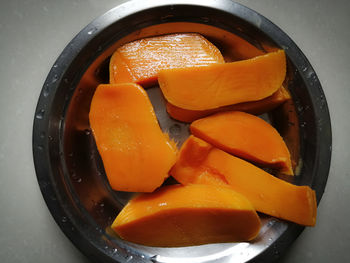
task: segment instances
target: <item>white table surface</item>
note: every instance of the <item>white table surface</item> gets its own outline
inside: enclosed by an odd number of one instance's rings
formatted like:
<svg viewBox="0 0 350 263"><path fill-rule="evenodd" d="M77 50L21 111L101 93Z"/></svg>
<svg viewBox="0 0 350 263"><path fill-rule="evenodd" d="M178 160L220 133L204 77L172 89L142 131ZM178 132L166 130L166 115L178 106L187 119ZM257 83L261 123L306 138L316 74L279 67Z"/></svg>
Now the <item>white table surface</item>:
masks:
<svg viewBox="0 0 350 263"><path fill-rule="evenodd" d="M68 42L86 25L94 19L123 1L113 0L64 0L60 1L50 0L10 0L0 2L0 170L0 262L18 263L23 262L58 262L73 263L91 262L78 251L64 235L54 221L45 204L38 186L33 164L32 149L32 129L35 107L44 81L54 62ZM307 228L294 243L281 261L286 263L299 262L350 262L350 204L350 171L349 167L350 159L349 118L350 106L350 51L350 1L308 0L239 0L239 2L257 11L275 23L293 39L311 62L321 82L329 105L332 123L333 139L333 151L331 167L328 182L318 210L317 225L313 228Z"/></svg>

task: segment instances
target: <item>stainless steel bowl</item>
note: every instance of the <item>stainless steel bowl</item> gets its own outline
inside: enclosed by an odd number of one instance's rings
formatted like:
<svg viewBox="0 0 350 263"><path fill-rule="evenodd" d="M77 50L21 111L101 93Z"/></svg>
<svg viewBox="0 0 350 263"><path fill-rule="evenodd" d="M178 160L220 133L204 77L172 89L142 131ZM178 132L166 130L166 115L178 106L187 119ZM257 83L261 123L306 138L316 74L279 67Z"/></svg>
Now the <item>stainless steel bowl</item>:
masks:
<svg viewBox="0 0 350 263"><path fill-rule="evenodd" d="M326 100L319 81L310 63L292 40L274 24L259 14L248 8L228 0L209 0L200 2L193 0L152 1L130 1L111 10L88 25L69 43L53 66L44 84L35 113L33 133L33 154L38 181L45 200L54 218L62 230L79 249L93 261L105 262L271 262L278 259L302 231L303 227L267 216L262 215L263 226L259 236L252 242L215 244L178 248L160 248L137 245L122 240L111 231L110 226L115 217L133 194L113 191L108 185L102 164L89 126L88 115L91 99L98 83L108 83L108 65L110 56L119 45L142 37L180 31L196 31L201 33L230 54L225 38L233 33L263 51L278 48L284 49L287 56L287 77L286 84L292 95L293 101L272 112L269 117L271 121L285 138L292 152L293 158L297 166L297 176L285 179L297 184L310 186L316 191L318 203L322 196L328 175L331 153L331 126ZM169 118L164 109L164 100L157 88L152 88L147 91L154 106L162 129L169 131L172 137L180 143L188 136L188 126Z"/></svg>

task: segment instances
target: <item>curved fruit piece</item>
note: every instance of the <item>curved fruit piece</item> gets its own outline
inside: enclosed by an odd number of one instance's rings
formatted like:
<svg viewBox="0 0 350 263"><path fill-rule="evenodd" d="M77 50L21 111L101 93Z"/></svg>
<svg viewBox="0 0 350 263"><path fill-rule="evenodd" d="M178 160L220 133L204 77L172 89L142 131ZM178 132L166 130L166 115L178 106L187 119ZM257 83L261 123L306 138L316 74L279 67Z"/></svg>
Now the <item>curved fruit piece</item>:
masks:
<svg viewBox="0 0 350 263"><path fill-rule="evenodd" d="M225 59L226 62L236 61L238 60L247 59L261 55L266 53L256 47L237 35L219 28L218 27L205 24L186 22L172 22L170 23L165 23L149 26L138 31L133 33L134 37L144 38L156 35L160 35L175 33L173 32L182 33L195 32L204 36L220 48L220 50ZM261 43L265 49L271 51L271 48Z"/></svg>
<svg viewBox="0 0 350 263"><path fill-rule="evenodd" d="M283 139L274 127L259 117L247 113L236 111L223 112L201 119L195 121L191 124L190 129L192 134L225 151L239 157L262 165L266 167L271 167L280 169L281 173L289 175L293 175L291 160L289 151Z"/></svg>
<svg viewBox="0 0 350 263"><path fill-rule="evenodd" d="M270 96L280 88L285 77L286 71L286 63L285 54L283 50L278 51L246 60L221 64L212 64L206 67L197 67L177 68L162 70L158 73L158 81L163 94L169 103L184 109L195 110L206 110L228 105L251 101L256 101Z"/></svg>
<svg viewBox="0 0 350 263"><path fill-rule="evenodd" d="M190 185L186 186L176 185L162 187L153 193L140 195L130 201L119 214L112 225L112 229L122 238L129 241L149 246L171 247L178 246L188 246L219 242L229 242L248 241L256 237L260 229L260 220L253 207L245 197L237 193L228 187L219 187L212 185Z"/></svg>
<svg viewBox="0 0 350 263"><path fill-rule="evenodd" d="M257 211L273 216L307 226L314 226L316 222L317 205L316 200L315 193L309 186L297 186L284 181L273 176L267 173L263 170L245 161L216 148L200 139L190 135L188 140L183 145L179 154L178 160L171 170L171 175L179 182L185 185L194 183L201 184L217 184L221 185L227 182L233 190L245 196L253 205Z"/></svg>
<svg viewBox="0 0 350 263"><path fill-rule="evenodd" d="M140 39L126 44L117 49L110 61L110 83L116 83L131 82L140 84L146 87L157 84L157 75L159 70L173 68L199 66L205 66L214 63L224 63L223 57L217 48L200 34L192 33L179 33Z"/></svg>
<svg viewBox="0 0 350 263"><path fill-rule="evenodd" d="M229 111L241 111L256 115L259 115L270 111L278 107L291 98L287 90L283 86L270 96L264 99L256 101L246 102L225 106L209 110L189 110L180 108L169 103L166 104L166 109L168 113L172 118L180 121L189 123L201 118L211 115L218 112Z"/></svg>
<svg viewBox="0 0 350 263"><path fill-rule="evenodd" d="M90 124L93 132L97 147L102 159L107 176L111 186L115 190L137 192L151 192L161 185L166 177L168 177L168 172L176 160L176 147L169 139L167 135L162 132L159 126L152 106L145 91L138 84L131 84L108 85L99 85L94 94L91 105L89 116Z"/></svg>

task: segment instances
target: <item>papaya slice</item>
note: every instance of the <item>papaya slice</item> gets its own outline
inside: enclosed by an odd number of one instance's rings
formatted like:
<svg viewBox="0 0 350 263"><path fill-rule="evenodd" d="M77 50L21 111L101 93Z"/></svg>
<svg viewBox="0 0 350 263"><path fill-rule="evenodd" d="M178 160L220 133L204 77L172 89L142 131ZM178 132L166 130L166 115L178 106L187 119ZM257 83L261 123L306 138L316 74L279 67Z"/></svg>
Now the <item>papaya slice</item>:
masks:
<svg viewBox="0 0 350 263"><path fill-rule="evenodd" d="M166 134L162 132L159 126L151 103L146 93L142 87L136 84L128 83L130 84L103 84L98 86L92 99L89 117L90 125L92 129L98 150L102 159L108 180L111 186L114 190L134 192L151 192L161 185L166 177L168 177L168 172L176 160L176 147Z"/></svg>
<svg viewBox="0 0 350 263"><path fill-rule="evenodd" d="M220 149L239 157L253 162L259 164L264 167L278 168L282 174L293 175L292 165L289 151L283 139L275 128L261 118L247 113L236 111L227 111L194 121L190 126L191 133L197 137L202 139Z"/></svg>
<svg viewBox="0 0 350 263"><path fill-rule="evenodd" d="M253 205L257 211L276 217L307 226L314 226L316 222L317 205L316 201L315 192L308 186L297 186L277 178L250 163L229 154L209 144L202 140L191 135L181 148L178 159L171 171L171 175L180 183L186 185L194 183L199 184L212 184L221 185L226 182L232 189L246 197ZM211 180L207 177L214 177Z"/></svg>
<svg viewBox="0 0 350 263"><path fill-rule="evenodd" d="M167 112L172 118L183 122L190 123L196 120L213 114L218 112L229 111L241 111L256 115L260 115L275 109L291 98L291 97L287 90L283 86L270 96L258 101L246 102L225 106L209 110L189 110L180 108L167 102L166 107Z"/></svg>
<svg viewBox="0 0 350 263"><path fill-rule="evenodd" d="M167 247L190 246L210 243L248 241L256 237L260 229L260 220L252 205L245 197L228 187L217 187L214 185L190 185L186 186L178 185L164 186L152 193L142 194L136 197L129 202L118 215L112 225L112 229L123 239L139 244L150 246Z"/></svg>
<svg viewBox="0 0 350 263"><path fill-rule="evenodd" d="M165 69L158 72L158 81L163 94L168 102L180 108L192 110L208 110L228 105L251 101L256 101L270 96L280 88L285 77L286 73L286 60L284 50L278 50L278 51L246 60L221 64L216 63L205 67L193 67Z"/></svg>
<svg viewBox="0 0 350 263"><path fill-rule="evenodd" d="M174 68L196 66L204 66L215 63L224 63L224 59L219 50L209 41L199 34L195 33L179 33L145 38L128 43L118 48L111 58L110 63L110 83L116 83L131 82L140 84L144 87L148 87L157 84L157 75L159 70Z"/></svg>

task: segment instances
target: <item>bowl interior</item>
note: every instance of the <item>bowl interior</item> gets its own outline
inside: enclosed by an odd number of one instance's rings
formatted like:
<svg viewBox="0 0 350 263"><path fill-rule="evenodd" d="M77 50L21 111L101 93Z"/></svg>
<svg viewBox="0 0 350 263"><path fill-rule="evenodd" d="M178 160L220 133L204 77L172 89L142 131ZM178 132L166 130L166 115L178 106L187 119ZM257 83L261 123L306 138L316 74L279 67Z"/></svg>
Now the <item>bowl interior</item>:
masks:
<svg viewBox="0 0 350 263"><path fill-rule="evenodd" d="M114 21L107 20L117 11L110 12L87 27L72 41L53 68L44 86L38 106L33 138L35 147L34 152L38 177L45 198L56 220L64 231L83 252L95 259L109 261L148 262L211 262L219 259L223 262L245 262L253 258L266 257L277 259L281 252L301 231L302 227L261 214L263 225L260 234L252 243L239 243L213 244L201 246L178 248L157 248L138 245L124 241L114 234L110 227L115 217L126 203L135 193L115 192L110 188L89 124L88 115L93 94L98 84L109 82L109 60L114 51L122 44L145 37L178 32L197 32L203 35L219 48L228 62L250 58L262 52L268 52L281 48L285 49L287 57L287 77L284 84L292 94L292 99L267 115L261 116L273 124L283 137L289 147L296 176L282 178L295 184L312 186L316 191L318 202L322 195L326 179L318 180L315 173L319 170L320 149L318 145L320 125L327 125L327 119L321 118L319 105L313 96L319 97L323 94L314 71L302 54L292 41L270 22L253 11L228 1L219 3L226 4L228 8L190 5L163 5L156 7L135 10L129 5L129 13ZM158 86L146 89L154 108L161 128L168 133L180 146L189 134L188 125L170 118L165 109L165 101ZM43 151L48 165L43 167L38 158ZM327 105L323 101L322 107L328 114ZM164 184L175 183L170 177ZM279 242L286 236L287 244ZM39 113L46 113L42 118L38 118ZM68 53L73 55L67 63ZM51 186L43 186L43 181ZM321 124L320 119L326 120Z"/></svg>

